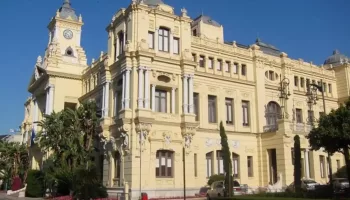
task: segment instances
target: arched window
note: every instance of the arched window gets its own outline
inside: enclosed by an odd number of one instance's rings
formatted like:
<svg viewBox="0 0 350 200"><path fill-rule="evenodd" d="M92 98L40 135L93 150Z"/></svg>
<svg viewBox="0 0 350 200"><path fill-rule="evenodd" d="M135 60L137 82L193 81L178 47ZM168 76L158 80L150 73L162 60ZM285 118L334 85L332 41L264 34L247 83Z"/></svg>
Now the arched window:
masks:
<svg viewBox="0 0 350 200"><path fill-rule="evenodd" d="M174 152L173 151L163 150L158 150L156 153L155 171L157 179L158 178L169 178L173 177L173 156Z"/></svg>
<svg viewBox="0 0 350 200"><path fill-rule="evenodd" d="M159 27L158 34L158 43L159 51L169 52L169 29L168 29L161 27L160 29Z"/></svg>
<svg viewBox="0 0 350 200"><path fill-rule="evenodd" d="M281 117L281 109L279 105L275 102L269 102L266 108L266 111L265 116L267 121L266 122L267 125L277 125L277 119L280 119Z"/></svg>
<svg viewBox="0 0 350 200"><path fill-rule="evenodd" d="M121 55L123 53L124 49L124 44L125 44L124 40L125 40L123 31L120 31L118 34L118 41L119 45L118 43L119 48L118 51L118 55Z"/></svg>

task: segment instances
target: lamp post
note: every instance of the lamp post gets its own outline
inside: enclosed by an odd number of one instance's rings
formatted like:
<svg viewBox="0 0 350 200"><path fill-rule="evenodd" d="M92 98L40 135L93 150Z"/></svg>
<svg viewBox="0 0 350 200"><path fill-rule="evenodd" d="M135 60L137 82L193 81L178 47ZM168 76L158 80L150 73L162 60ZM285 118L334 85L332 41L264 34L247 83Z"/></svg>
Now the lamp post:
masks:
<svg viewBox="0 0 350 200"><path fill-rule="evenodd" d="M280 87L278 89L280 92L279 98L281 102L282 114L282 119L288 119L288 113L286 111L286 100L288 100L290 95L291 95L290 93L289 86L290 82L288 78L286 77L285 76L282 80L280 76Z"/></svg>
<svg viewBox="0 0 350 200"><path fill-rule="evenodd" d="M323 110L325 115L326 113L326 107L324 93L323 81L321 78L320 85L315 84L313 83L309 85L309 89L306 95L307 95L308 99L308 103L310 106L311 109L313 105L316 105L318 100L317 91L321 92L322 96L323 104ZM332 186L332 167L331 156L329 152L327 152L328 156L327 158L329 165L329 181ZM314 126L313 121L313 119L311 119L311 125Z"/></svg>

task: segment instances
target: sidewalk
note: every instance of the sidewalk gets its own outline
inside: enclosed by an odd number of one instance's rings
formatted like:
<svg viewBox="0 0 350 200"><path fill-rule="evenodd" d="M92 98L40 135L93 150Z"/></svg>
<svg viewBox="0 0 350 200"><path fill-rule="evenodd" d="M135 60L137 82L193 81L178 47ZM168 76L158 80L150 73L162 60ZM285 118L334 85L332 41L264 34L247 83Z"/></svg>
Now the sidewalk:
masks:
<svg viewBox="0 0 350 200"><path fill-rule="evenodd" d="M17 199L26 200L43 200L43 198L29 198L27 197L21 198L13 196L9 196L5 194L7 193L4 193L0 192L0 200L19 200Z"/></svg>

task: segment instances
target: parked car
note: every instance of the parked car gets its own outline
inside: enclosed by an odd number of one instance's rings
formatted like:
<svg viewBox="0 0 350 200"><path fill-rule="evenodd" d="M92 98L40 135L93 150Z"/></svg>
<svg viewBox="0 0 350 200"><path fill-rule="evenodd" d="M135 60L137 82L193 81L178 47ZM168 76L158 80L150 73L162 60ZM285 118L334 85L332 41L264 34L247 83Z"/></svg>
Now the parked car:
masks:
<svg viewBox="0 0 350 200"><path fill-rule="evenodd" d="M197 192L195 195L197 197L206 197L207 193L207 191L211 188L208 186L204 187L201 187L198 194Z"/></svg>
<svg viewBox="0 0 350 200"><path fill-rule="evenodd" d="M210 187L210 188L207 192L207 199L210 200L211 198L220 197L224 197L226 193L225 185L224 181L214 181ZM238 182L234 180L232 186L233 184L233 189L234 195L240 195L242 194L242 190L239 183Z"/></svg>
<svg viewBox="0 0 350 200"><path fill-rule="evenodd" d="M335 194L340 194L344 193L347 188L349 188L349 181L345 178L335 178L331 181L333 181L333 190Z"/></svg>
<svg viewBox="0 0 350 200"><path fill-rule="evenodd" d="M301 188L302 192L305 192L314 191L316 186L320 185L320 184L313 180L309 179L304 179L302 180L301 181ZM295 190L295 185L293 181L286 189L287 192L293 192L294 194Z"/></svg>

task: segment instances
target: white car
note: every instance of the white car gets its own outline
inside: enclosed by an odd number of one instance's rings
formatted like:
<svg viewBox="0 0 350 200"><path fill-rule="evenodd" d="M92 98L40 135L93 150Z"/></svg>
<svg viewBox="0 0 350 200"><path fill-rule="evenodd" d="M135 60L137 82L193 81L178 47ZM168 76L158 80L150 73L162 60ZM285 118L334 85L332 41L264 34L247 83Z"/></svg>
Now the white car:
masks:
<svg viewBox="0 0 350 200"><path fill-rule="evenodd" d="M211 198L220 197L224 197L225 195L225 186L224 181L216 181L212 183L209 190L207 192L207 200L210 200ZM234 195L240 195L242 194L242 190L239 183L238 182L234 180L233 183L233 189Z"/></svg>

